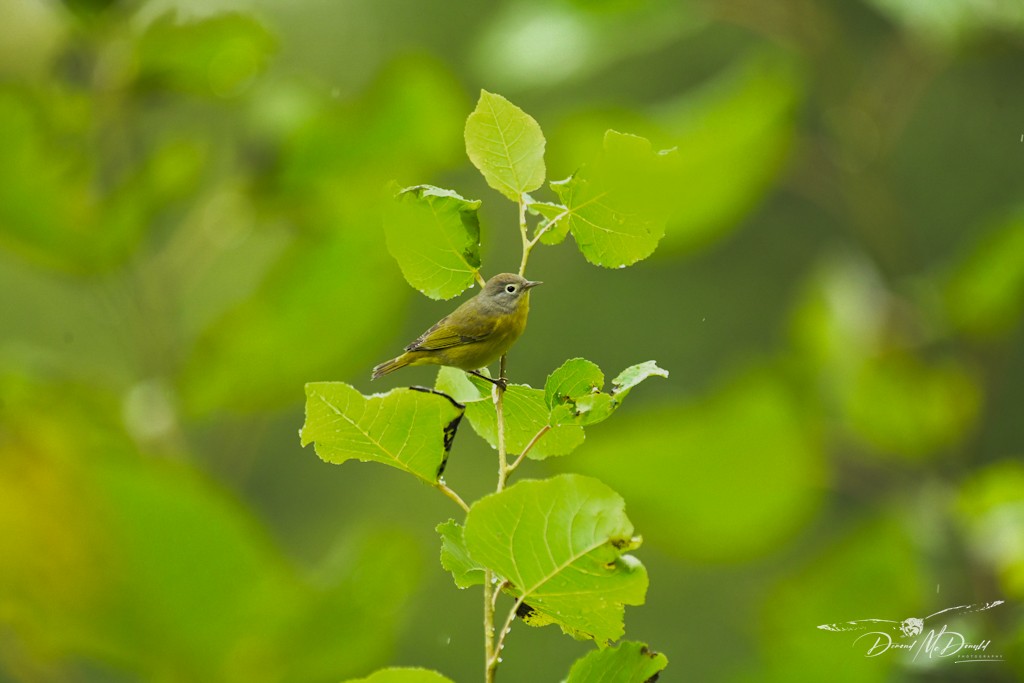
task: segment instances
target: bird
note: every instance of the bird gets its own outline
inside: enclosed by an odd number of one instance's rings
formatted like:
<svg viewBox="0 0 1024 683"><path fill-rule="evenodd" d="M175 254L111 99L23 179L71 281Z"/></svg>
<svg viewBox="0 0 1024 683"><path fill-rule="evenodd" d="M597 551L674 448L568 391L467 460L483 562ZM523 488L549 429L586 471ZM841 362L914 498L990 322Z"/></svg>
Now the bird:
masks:
<svg viewBox="0 0 1024 683"><path fill-rule="evenodd" d="M443 318L406 346L403 354L374 366L371 379L377 379L406 366L430 364L455 367L497 384L502 384L501 378L494 380L479 373L480 369L489 365L508 351L525 329L529 310L529 293L532 288L543 283L511 273L501 273L490 278L479 292Z"/></svg>

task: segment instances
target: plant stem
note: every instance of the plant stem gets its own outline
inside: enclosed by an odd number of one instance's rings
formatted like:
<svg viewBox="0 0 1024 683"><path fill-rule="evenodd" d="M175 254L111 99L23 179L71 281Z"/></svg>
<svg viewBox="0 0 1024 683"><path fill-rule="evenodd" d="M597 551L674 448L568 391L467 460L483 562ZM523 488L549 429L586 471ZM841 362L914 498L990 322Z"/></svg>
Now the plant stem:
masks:
<svg viewBox="0 0 1024 683"><path fill-rule="evenodd" d="M533 239L529 239L526 221L526 205L521 200L519 206L520 210L520 229L523 247L523 253L519 273L520 276L524 276L527 262L530 254L532 250L540 240L543 234L550 230L561 220L568 218L569 212L567 209L554 218L550 220L539 229Z"/></svg>
<svg viewBox="0 0 1024 683"><path fill-rule="evenodd" d="M497 590L494 580L494 573L487 568L484 579L484 624L485 646L485 683L493 683L497 664L495 655L494 634L494 595Z"/></svg>
<svg viewBox="0 0 1024 683"><path fill-rule="evenodd" d="M515 602L510 610L498 635L496 643L492 645L493 654L492 652L493 667L495 670L500 660L500 654L504 646L504 642L506 635L510 632L512 624L523 601L523 597L519 597Z"/></svg>
<svg viewBox="0 0 1024 683"><path fill-rule="evenodd" d="M500 659L500 653L503 646L505 637L510 628L522 599L517 600L512 609L495 641L494 618L497 599L500 592L494 573L490 570L485 570L484 595L485 665L485 683L493 683ZM492 385L492 397L495 404L497 428L498 474L496 485L496 492L504 490L509 476L520 463L533 445L548 430L542 429L511 465L508 464L505 436L505 423L503 401L505 383ZM541 235L550 225L539 231L533 240L529 239L526 218L526 202L521 195L518 201L520 231L523 249L519 275L524 276L530 253L539 240ZM500 359L499 379L506 380L507 357L503 354Z"/></svg>
<svg viewBox="0 0 1024 683"><path fill-rule="evenodd" d="M454 501L465 512L469 512L469 507L459 495L452 489L442 482L437 482L434 486L437 488L448 497Z"/></svg>
<svg viewBox="0 0 1024 683"><path fill-rule="evenodd" d="M541 438L551 429L551 425L545 425L535 435L513 462L507 467L507 474L510 475L521 463L525 458L529 452Z"/></svg>
<svg viewBox="0 0 1024 683"><path fill-rule="evenodd" d="M492 389L492 395L496 410L498 458L499 470L496 491L500 492L504 489L508 474L507 451L505 441L505 424L503 404L504 387L500 384L493 384ZM506 355L502 354L500 361L499 379L506 380Z"/></svg>
<svg viewBox="0 0 1024 683"><path fill-rule="evenodd" d="M485 683L493 683L499 661L499 650L495 645L494 616L498 587L495 583L495 576L491 570L485 570L484 593L485 666ZM505 487L509 472L505 440L505 423L503 407L504 384L496 383L492 385L492 396L496 411L498 458L498 476L495 490L501 492ZM500 360L499 379L506 379L507 358L503 354ZM503 642L504 636L500 635L499 642Z"/></svg>
<svg viewBox="0 0 1024 683"><path fill-rule="evenodd" d="M536 242L531 243L528 237L528 229L526 221L526 204L521 195L518 203L519 213L519 223L523 249L519 274L522 278L525 273L526 266L530 252Z"/></svg>

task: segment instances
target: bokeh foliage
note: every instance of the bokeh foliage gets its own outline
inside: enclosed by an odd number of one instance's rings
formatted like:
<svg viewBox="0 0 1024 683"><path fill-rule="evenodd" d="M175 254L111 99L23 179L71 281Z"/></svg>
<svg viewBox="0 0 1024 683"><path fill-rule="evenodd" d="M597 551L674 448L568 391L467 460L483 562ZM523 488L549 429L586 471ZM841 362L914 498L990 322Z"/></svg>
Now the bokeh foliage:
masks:
<svg viewBox="0 0 1024 683"><path fill-rule="evenodd" d="M425 665L459 681L477 676L479 604L455 595L439 566L433 522L454 513L445 499L383 467L329 468L299 450L295 437L306 381L368 381L369 369L447 310L416 302L387 252L380 218L393 182L465 188L466 197L493 196L463 154L464 121L481 86L523 105L547 131L546 176L566 179L584 158L600 172L606 128L642 134L671 154L673 181L660 197L669 223L655 257L622 273L586 267L570 245L537 251L530 273L547 284L534 297L530 328L511 356L511 379L537 388L563 359L582 355L609 369L654 357L673 374L646 387L568 456L527 466L587 472L628 499L652 579L646 607L630 614L630 637L653 643L696 680L909 680L960 675L948 662L909 666L897 657L853 658L848 641L814 627L827 621L924 615L955 604L1005 598L1006 605L963 621L1007 659L969 674L1006 682L1021 677L1024 499L1020 406L1024 404L1024 122L1024 18L1016 2L885 1L446 3L99 2L8 1L0 5L0 529L0 678L15 680L342 680L391 663ZM544 630L522 629L502 680L559 680L583 651ZM485 263L514 270L515 218L485 203L479 215ZM445 473L467 489L487 490L486 451L455 447ZM432 382L432 374L413 369L383 387Z"/></svg>

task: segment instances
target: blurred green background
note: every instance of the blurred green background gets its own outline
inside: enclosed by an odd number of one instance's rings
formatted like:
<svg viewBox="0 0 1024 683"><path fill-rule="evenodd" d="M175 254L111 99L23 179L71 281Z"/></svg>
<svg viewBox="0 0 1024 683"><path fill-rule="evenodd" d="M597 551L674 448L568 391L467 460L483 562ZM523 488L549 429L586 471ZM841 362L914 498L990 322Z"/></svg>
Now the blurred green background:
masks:
<svg viewBox="0 0 1024 683"><path fill-rule="evenodd" d="M562 179L596 150L606 127L646 135L660 148L677 147L683 166L676 214L655 257L623 271L587 266L571 243L535 250L528 275L547 283L534 294L530 328L509 357L511 378L537 386L565 359L584 355L610 373L651 358L672 372L668 381L649 381L571 457L523 467L527 477L574 470L598 476L625 496L651 579L647 605L626 610L627 635L669 655L664 681L1010 681L1024 678L1024 328L1024 6L1017 0L558 1L242 0L139 2L0 0L0 681L338 681L389 664L427 666L460 681L479 680L482 658L479 592L458 590L440 567L434 525L460 512L447 498L391 469L369 464L327 465L299 446L304 382L344 379L366 392L434 381L432 369L414 368L370 386L368 371L452 307L416 295L385 251L380 221L386 183L433 183L482 200L485 276L518 266L515 207L487 187L465 158L461 129L480 88L501 93L533 115L547 133L549 179ZM817 624L866 618L896 619L998 598L1007 604L950 623L1005 661L964 665L894 654L869 659ZM517 624L509 639L501 681L558 681L590 645ZM493 452L465 428L448 463L447 482L471 500L493 486Z"/></svg>

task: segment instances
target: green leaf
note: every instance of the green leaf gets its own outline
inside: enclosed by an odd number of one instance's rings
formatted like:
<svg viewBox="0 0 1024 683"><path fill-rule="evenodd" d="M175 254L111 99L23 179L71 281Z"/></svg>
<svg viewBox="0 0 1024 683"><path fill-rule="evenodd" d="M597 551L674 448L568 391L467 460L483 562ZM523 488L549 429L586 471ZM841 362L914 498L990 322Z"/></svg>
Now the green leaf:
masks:
<svg viewBox="0 0 1024 683"><path fill-rule="evenodd" d="M610 268L630 265L651 255L664 234L666 221L673 197L670 182L676 157L675 151L653 153L649 140L608 130L605 136L603 152L596 162L582 168L566 180L551 183L552 188L569 210L566 220L581 252L590 263Z"/></svg>
<svg viewBox="0 0 1024 683"><path fill-rule="evenodd" d="M560 403L602 390L605 382L604 374L596 364L583 358L575 358L567 361L550 375L545 384L545 400L549 408L553 409Z"/></svg>
<svg viewBox="0 0 1024 683"><path fill-rule="evenodd" d="M605 420L615 411L632 388L647 378L652 376L667 377L668 372L658 367L654 361L649 361L632 366L621 372L613 381L611 393L603 393L604 375L596 364L580 357L566 362L548 377L545 387L545 401L551 412L550 424L557 425L574 424L591 425Z"/></svg>
<svg viewBox="0 0 1024 683"><path fill-rule="evenodd" d="M847 384L840 387L844 421L854 439L871 447L879 455L887 458L895 456L910 459L937 457L969 435L980 414L982 399L980 384L968 366L953 358L926 363L916 356L894 351L883 358L871 359L854 373Z"/></svg>
<svg viewBox="0 0 1024 683"><path fill-rule="evenodd" d="M1024 465L1019 457L1010 456L972 473L960 490L957 503L958 518L973 547L985 549L986 556L998 570L998 576L1006 595L1020 595L1024 590L1024 547L1010 540L1020 537L1020 531L1024 522Z"/></svg>
<svg viewBox="0 0 1024 683"><path fill-rule="evenodd" d="M196 457L154 458L127 433L120 409L92 385L77 388L66 382L41 383L0 374L0 400L5 408L0 449L0 598L8 615L31 615L32 627L20 631L19 640L30 649L43 648L53 660L90 662L100 678L207 680L238 667L237 653L259 647L258 670L245 665L248 681L335 681L369 671L392 652L401 617L419 581L421 552L413 538L404 532L375 530L372 522L323 548L324 561L301 566L278 544L247 503L196 465Z"/></svg>
<svg viewBox="0 0 1024 683"><path fill-rule="evenodd" d="M204 415L220 410L241 411L282 407L292 402L289 392L311 378L367 372L375 360L375 344L394 324L408 290L398 278L379 278L381 271L389 266L390 258L372 231L345 229L324 235L303 235L296 238L280 227L267 225L225 251L209 248L210 267L187 273L187 290L179 305L181 319L198 338L178 380L187 412ZM253 207L245 203L234 213L225 212L224 224L234 230Z"/></svg>
<svg viewBox="0 0 1024 683"><path fill-rule="evenodd" d="M631 366L622 371L612 382L612 394L620 398L624 398L629 392L634 387L644 380L650 377L655 376L668 378L669 372L657 366L655 361L647 361L642 363Z"/></svg>
<svg viewBox="0 0 1024 683"><path fill-rule="evenodd" d="M465 545L463 526L454 520L450 520L435 527L436 531L440 534L442 542L440 561L443 568L451 573L457 586L463 589L484 583L484 576L485 568L477 563L470 557Z"/></svg>
<svg viewBox="0 0 1024 683"><path fill-rule="evenodd" d="M167 12L149 25L138 41L138 78L144 81L155 81L192 93L222 97L230 97L240 93L262 72L276 46L276 40L262 24L250 16L239 13L222 14L196 21L181 21L175 13Z"/></svg>
<svg viewBox="0 0 1024 683"><path fill-rule="evenodd" d="M594 639L601 647L624 634L623 606L643 604L648 583L644 566L624 552L638 547L641 541L624 512L624 499L597 479L569 474L545 480L524 480L500 492L482 498L471 507L465 525L465 543L472 558L511 582L510 591L532 610L559 624L566 633Z"/></svg>
<svg viewBox="0 0 1024 683"><path fill-rule="evenodd" d="M565 683L646 683L653 680L669 664L665 655L651 651L645 644L629 640L611 648L592 651L573 664Z"/></svg>
<svg viewBox="0 0 1024 683"><path fill-rule="evenodd" d="M582 444L586 437L582 427L602 421L615 411L632 388L649 376L667 377L668 373L650 361L627 368L613 382L611 393L602 392L605 377L598 366L582 358L569 360L549 377L544 390L516 384L509 385L504 395L505 437L508 453L519 454L531 444L528 457L535 459L566 455ZM493 447L497 447L497 420L489 383L452 368L441 368L435 387L466 406L466 415L473 429Z"/></svg>
<svg viewBox="0 0 1024 683"><path fill-rule="evenodd" d="M944 299L949 317L958 328L978 337L997 337L1011 332L1019 322L1024 303L1024 209L1018 212L972 245L967 255L951 274L945 284Z"/></svg>
<svg viewBox="0 0 1024 683"><path fill-rule="evenodd" d="M784 169L797 128L797 112L803 89L801 73L788 56L772 53L755 53L727 69L705 86L685 95L661 109L658 121L670 142L680 150L672 191L672 212L662 249L677 250L693 249L725 236L770 192Z"/></svg>
<svg viewBox="0 0 1024 683"><path fill-rule="evenodd" d="M550 412L545 404L543 391L524 385L511 384L504 393L503 410L505 418L505 442L508 453L521 454L534 439L541 435L528 453L528 458L537 459L565 455L577 448L585 439L584 431L579 425L551 425ZM466 415L473 429L493 447L497 448L497 424L496 409L488 391L486 398L466 403ZM487 386L483 380L472 378L473 383L480 383L480 390Z"/></svg>
<svg viewBox="0 0 1024 683"><path fill-rule="evenodd" d="M694 561L728 562L772 552L812 520L820 505L823 483L829 476L820 437L814 432L814 413L779 372L752 370L699 400L675 401L646 408L643 413L631 413L609 423L576 465L584 472L612 482L627 499L635 501L630 514L667 551Z"/></svg>
<svg viewBox="0 0 1024 683"><path fill-rule="evenodd" d="M430 484L434 484L443 468L454 432L462 416L462 408L444 395L412 389L396 389L385 394L365 397L349 385L341 382L317 382L306 384L306 421L300 432L302 446L314 443L317 454L327 462L342 463L350 459L380 462L409 473Z"/></svg>
<svg viewBox="0 0 1024 683"><path fill-rule="evenodd" d="M45 266L77 273L102 271L126 260L150 226L154 210L162 198L154 189L146 160L132 163L122 170L122 163L107 166L101 183L99 168L104 163L90 152L90 132L97 124L92 100L62 89L43 92L6 85L0 91L0 130L5 131L5 144L0 145L0 245Z"/></svg>
<svg viewBox="0 0 1024 683"><path fill-rule="evenodd" d="M515 201L519 201L522 194L539 188L545 179L544 152L545 140L539 124L530 116L500 95L482 91L477 106L467 119L465 133L467 153L472 163L479 169L489 186Z"/></svg>
<svg viewBox="0 0 1024 683"><path fill-rule="evenodd" d="M346 683L453 683L450 679L434 671L420 668L395 668L380 669L367 677L358 679L351 679Z"/></svg>
<svg viewBox="0 0 1024 683"><path fill-rule="evenodd" d="M837 528L758 598L761 606L751 614L760 632L771 634L773 656L760 661L756 672L741 679L781 683L791 681L835 681L845 683L862 683L904 679L907 664L894 657L878 656L871 667L851 666L837 671L835 662L855 654L853 642L857 634L818 631L819 637L808 637L806 623L821 624L865 617L903 619L903 614L929 614L928 607L944 604L946 598L929 589L929 571L915 545L921 531L914 531L905 514L908 497L878 503L873 510L852 518L841 528ZM778 552L779 545L773 544L772 552ZM865 646L865 638L856 647Z"/></svg>
<svg viewBox="0 0 1024 683"><path fill-rule="evenodd" d="M452 191L426 185L420 185L400 190L385 215L384 224L388 250L397 261L406 280L414 287L432 299L449 299L463 292L476 281L480 265L480 227L477 212L480 200L468 200Z"/></svg>
<svg viewBox="0 0 1024 683"><path fill-rule="evenodd" d="M439 369L435 384L435 389L450 396L459 403L465 404L486 399L490 400L490 392L489 385L485 382L476 380L480 383L475 383L469 374L456 368L448 366L443 366Z"/></svg>
<svg viewBox="0 0 1024 683"><path fill-rule="evenodd" d="M658 141L660 147L675 147L680 151L673 165L671 188L666 195L671 210L664 238L658 245L659 251L673 250L677 252L703 247L727 236L750 214L777 183L793 145L805 75L791 57L782 53L755 51L699 86L646 111L630 108L584 110L566 119L552 136L560 142L549 151L549 166L571 168L580 160L593 158L601 146L601 135L609 128L632 131Z"/></svg>
<svg viewBox="0 0 1024 683"><path fill-rule="evenodd" d="M535 235L540 235L540 242L549 245L555 245L561 243L568 234L569 224L567 218L569 214L568 208L561 204L542 202L536 202L526 194L527 202L527 210L533 215L541 215L542 219L536 228Z"/></svg>
<svg viewBox="0 0 1024 683"><path fill-rule="evenodd" d="M360 377L392 350L381 345L403 318L403 304L411 293L401 277L381 277L394 265L378 230L366 228L381 224L382 210L392 202L385 184L397 175L429 176L458 163L451 150L462 137L460 114L466 106L445 68L429 60L402 60L385 67L363 96L344 104L324 93L305 92L302 107L280 107L277 97L263 102L265 123L281 140L279 166L269 187L241 178L224 178L219 186L203 183L204 198L189 211L208 218L186 230L185 236L210 222L211 239L185 241L192 246L174 258L185 264L201 255L202 267L175 267L177 286L166 289L168 296L180 289L180 298L168 300L186 331L178 346L189 354L178 384L187 414L278 410L293 403L295 388L313 379ZM420 112L411 121L408 111Z"/></svg>
<svg viewBox="0 0 1024 683"><path fill-rule="evenodd" d="M918 34L916 39L933 46L937 44L943 47L970 44L972 40L979 40L986 35L1019 35L1024 28L1024 15L1018 2L994 2L975 5L967 3L916 2L912 0L867 0L867 4L896 24L902 24L906 30Z"/></svg>

